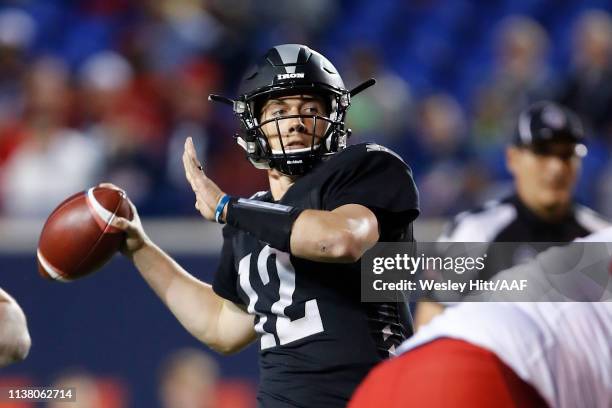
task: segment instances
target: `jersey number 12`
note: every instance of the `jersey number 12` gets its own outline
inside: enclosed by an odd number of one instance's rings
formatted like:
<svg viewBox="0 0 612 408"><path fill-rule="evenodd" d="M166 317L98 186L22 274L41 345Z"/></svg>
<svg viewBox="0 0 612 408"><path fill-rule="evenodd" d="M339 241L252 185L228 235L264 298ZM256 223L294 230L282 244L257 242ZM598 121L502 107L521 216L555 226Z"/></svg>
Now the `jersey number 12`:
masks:
<svg viewBox="0 0 612 408"><path fill-rule="evenodd" d="M304 305L305 312L304 317L293 320L286 316L285 312L286 308L292 305L295 288L295 270L291 263L289 254L270 247L266 245L259 253L257 261L257 269L259 277L264 287L269 284L268 257L275 255L275 264L279 279L279 299L271 305L271 313L276 316L276 332L281 346L323 331L323 326L316 299L307 300ZM247 294L249 301L247 308L248 312L259 316L259 320L255 327L256 332L261 334L261 350L279 345L273 334L265 331L263 327L269 316L255 309L258 297L249 280L251 259L251 253L242 258L239 264L239 279L242 290Z"/></svg>

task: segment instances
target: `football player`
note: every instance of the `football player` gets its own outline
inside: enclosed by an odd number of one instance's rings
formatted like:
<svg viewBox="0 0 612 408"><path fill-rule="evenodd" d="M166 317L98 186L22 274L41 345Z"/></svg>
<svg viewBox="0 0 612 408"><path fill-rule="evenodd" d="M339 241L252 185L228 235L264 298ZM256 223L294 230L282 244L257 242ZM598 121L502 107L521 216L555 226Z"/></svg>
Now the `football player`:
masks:
<svg viewBox="0 0 612 408"><path fill-rule="evenodd" d="M527 276L547 276L532 295L555 301L521 302L465 302L449 308L422 328L399 348L398 357L384 363L372 371L354 395L348 408L368 408L374 406L397 408L409 406L444 407L579 407L606 408L612 405L612 282L610 258L612 254L612 226L575 241L580 243L564 247L551 247L530 261L498 273L499 278L506 281Z"/></svg>
<svg viewBox="0 0 612 408"><path fill-rule="evenodd" d="M412 221L418 216L418 196L410 169L400 157L380 145L366 143L346 146L350 132L343 123L352 97L375 82L371 79L351 91L347 90L335 67L322 55L303 45L287 44L274 47L245 75L237 100L211 95L210 99L230 103L243 128L236 140L254 166L268 171L270 190L247 198L230 197L205 175L190 138L186 141L183 159L186 176L195 194L196 207L205 219L225 224L220 265L212 286L199 281L187 273L147 238L136 214L133 222L118 218L115 225L128 231L126 250L143 276L181 322L191 333L214 349L226 353L236 352L259 337L261 351L258 402L261 407L344 407L358 383L376 363L389 356L412 331L410 317L403 299L388 303L360 303L360 257L378 241L412 241Z"/></svg>
<svg viewBox="0 0 612 408"><path fill-rule="evenodd" d="M26 318L22 310L14 299L5 291L0 288L0 368L14 362L21 361L27 357L31 344L31 340L27 326Z"/></svg>

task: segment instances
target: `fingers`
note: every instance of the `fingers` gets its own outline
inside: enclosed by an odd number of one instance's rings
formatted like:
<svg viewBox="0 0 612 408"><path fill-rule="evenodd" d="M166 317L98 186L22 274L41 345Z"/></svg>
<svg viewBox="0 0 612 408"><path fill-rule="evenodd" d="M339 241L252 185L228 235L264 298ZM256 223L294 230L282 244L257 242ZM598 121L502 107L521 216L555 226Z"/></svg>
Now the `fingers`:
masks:
<svg viewBox="0 0 612 408"><path fill-rule="evenodd" d="M191 167L189 163L189 159L186 147L185 150L182 156L182 160L185 172L186 177L190 183L192 183L192 179L191 181L192 176Z"/></svg>
<svg viewBox="0 0 612 408"><path fill-rule="evenodd" d="M197 160L197 156L194 145L193 140L190 136L186 140L185 145L185 149L189 156L193 159Z"/></svg>
<svg viewBox="0 0 612 408"><path fill-rule="evenodd" d="M122 217L116 216L110 220L110 225L114 227L123 231L128 231L134 228L130 221Z"/></svg>
<svg viewBox="0 0 612 408"><path fill-rule="evenodd" d="M196 194L206 188L207 177L201 169L201 165L197 158L192 138L190 137L186 139L184 152L182 158L186 178L192 189Z"/></svg>
<svg viewBox="0 0 612 408"><path fill-rule="evenodd" d="M132 202L127 195L127 194L124 189L121 188L112 183L106 182L102 182L104 183L99 183L97 187L108 188L120 191L121 192L125 195L125 199L127 200L132 212L132 220L136 219L138 217L138 213L136 208L134 204ZM117 218L116 216L115 219Z"/></svg>
<svg viewBox="0 0 612 408"><path fill-rule="evenodd" d="M185 144L185 149L182 158L183 163L186 177L192 186L193 186L193 173L192 166L190 162L190 160L187 140Z"/></svg>
<svg viewBox="0 0 612 408"><path fill-rule="evenodd" d="M188 137L185 142L185 152L188 163L192 172L198 172L202 173L202 166L200 162L197 157L197 153L196 152L192 137Z"/></svg>
<svg viewBox="0 0 612 408"><path fill-rule="evenodd" d="M136 207L130 199L128 197L128 203L130 207L132 214L132 221L139 221L140 220L138 212Z"/></svg>
<svg viewBox="0 0 612 408"><path fill-rule="evenodd" d="M215 183L208 179L202 168L197 156L192 137L189 137L185 140L184 151L182 158L186 177L191 187L195 194L196 198L194 206L206 219L212 219L210 214L214 214L214 203L211 202L212 198L218 195L218 188Z"/></svg>

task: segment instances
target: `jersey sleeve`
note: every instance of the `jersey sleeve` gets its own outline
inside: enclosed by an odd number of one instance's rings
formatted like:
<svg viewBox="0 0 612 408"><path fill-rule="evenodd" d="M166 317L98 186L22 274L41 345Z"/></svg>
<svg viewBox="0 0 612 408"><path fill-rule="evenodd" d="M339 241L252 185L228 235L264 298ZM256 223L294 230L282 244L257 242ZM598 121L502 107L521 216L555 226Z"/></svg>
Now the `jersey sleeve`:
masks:
<svg viewBox="0 0 612 408"><path fill-rule="evenodd" d="M338 167L328 181L327 187L323 192L322 200L324 209L331 210L347 204L359 204L367 207L375 213L378 219L386 224L390 224L400 222L404 224L412 222L419 215L419 203L418 192L409 167L397 154L382 146L374 144L352 146L352 151L345 151L342 156L338 157L339 161Z"/></svg>
<svg viewBox="0 0 612 408"><path fill-rule="evenodd" d="M223 243L219 265L213 281L213 289L216 294L237 304L245 304L240 298L237 291L236 284L238 277L238 273L235 267L232 244L232 235L233 235L231 227L226 225L223 229Z"/></svg>

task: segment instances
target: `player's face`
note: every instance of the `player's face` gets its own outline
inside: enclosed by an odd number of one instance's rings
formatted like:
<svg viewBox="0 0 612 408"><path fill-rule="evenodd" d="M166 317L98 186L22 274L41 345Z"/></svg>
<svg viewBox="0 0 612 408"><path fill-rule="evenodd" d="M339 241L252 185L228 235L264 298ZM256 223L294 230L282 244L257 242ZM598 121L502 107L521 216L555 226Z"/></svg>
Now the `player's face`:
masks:
<svg viewBox="0 0 612 408"><path fill-rule="evenodd" d="M268 100L262 108L260 119L261 123L272 119L276 119L262 126L263 133L267 136L270 146L274 153L282 152L281 142L279 137L280 133L285 151L308 148L312 145L314 135L314 144L318 146L328 127L328 123L323 120L313 118L317 116L327 117L324 101L319 97L308 95L296 95L294 96L286 96ZM293 115L304 115L301 117L290 117Z"/></svg>
<svg viewBox="0 0 612 408"><path fill-rule="evenodd" d="M581 155L580 148L573 144L567 143L549 143L535 148L515 147L508 148L507 155L508 168L514 177L517 190L522 199L530 206L544 211L569 205L572 200L573 191L576 183L581 164Z"/></svg>

